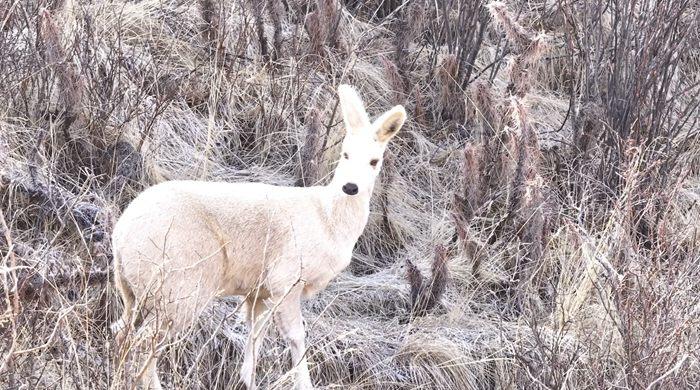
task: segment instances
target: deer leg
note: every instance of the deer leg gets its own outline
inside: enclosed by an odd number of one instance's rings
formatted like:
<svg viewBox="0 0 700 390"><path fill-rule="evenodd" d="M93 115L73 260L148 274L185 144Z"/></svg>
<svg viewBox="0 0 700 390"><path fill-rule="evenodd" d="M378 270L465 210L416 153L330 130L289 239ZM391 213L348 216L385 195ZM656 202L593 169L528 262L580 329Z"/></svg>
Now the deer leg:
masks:
<svg viewBox="0 0 700 390"><path fill-rule="evenodd" d="M314 389L310 377L306 355L305 340L305 331L301 309L301 289L297 292L289 295L282 302L274 313L276 325L280 333L286 340L290 348L293 362L297 371L296 374L296 389L303 390Z"/></svg>
<svg viewBox="0 0 700 390"><path fill-rule="evenodd" d="M142 382L145 389L154 390L161 390L162 388L157 372L157 356L150 356L147 360L144 370Z"/></svg>
<svg viewBox="0 0 700 390"><path fill-rule="evenodd" d="M152 312L134 333L134 351L138 369L136 380L141 383L143 389L148 390L160 390L162 389L157 370L157 361L160 355L163 344L168 337L168 331L170 326L170 322L166 323L163 319L160 319Z"/></svg>
<svg viewBox="0 0 700 390"><path fill-rule="evenodd" d="M246 344L244 359L240 372L241 380L246 386L248 390L255 390L255 367L260 348L269 324L269 318L270 314L262 298L250 298L245 301L245 312L249 329L249 335Z"/></svg>

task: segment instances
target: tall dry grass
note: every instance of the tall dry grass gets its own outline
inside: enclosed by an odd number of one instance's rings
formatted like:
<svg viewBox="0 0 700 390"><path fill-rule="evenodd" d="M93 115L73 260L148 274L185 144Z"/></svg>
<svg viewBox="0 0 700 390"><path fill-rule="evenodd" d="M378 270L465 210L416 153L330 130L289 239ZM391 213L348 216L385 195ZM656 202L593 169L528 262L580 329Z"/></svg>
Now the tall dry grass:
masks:
<svg viewBox="0 0 700 390"><path fill-rule="evenodd" d="M122 310L111 286L110 231L121 210L146 186L172 179L259 181L283 185L324 184L331 173L342 134L335 87L341 82L357 85L372 113L398 103L407 106L410 120L388 152L372 203L372 214L349 269L318 296L305 303L312 380L322 388L432 388L436 389L527 388L695 388L700 381L700 291L698 110L700 39L697 4L689 0L492 2L466 1L245 0L240 2L161 0L121 1L30 0L0 3L0 386L4 388L123 388L134 381L128 362L121 360L108 326ZM246 332L233 297L216 303L190 331L163 348L160 371L165 384L173 388L235 388ZM290 359L283 343L272 337L265 341L257 376L264 388L290 388Z"/></svg>

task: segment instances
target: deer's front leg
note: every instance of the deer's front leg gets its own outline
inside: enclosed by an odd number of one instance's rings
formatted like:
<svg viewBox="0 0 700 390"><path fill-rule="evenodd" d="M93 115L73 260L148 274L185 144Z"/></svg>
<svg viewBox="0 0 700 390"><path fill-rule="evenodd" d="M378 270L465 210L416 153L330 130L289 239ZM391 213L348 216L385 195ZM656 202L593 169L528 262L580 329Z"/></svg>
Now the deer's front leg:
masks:
<svg viewBox="0 0 700 390"><path fill-rule="evenodd" d="M306 357L305 338L305 332L301 310L301 289L288 295L275 311L275 323L280 333L286 340L291 350L292 359L297 371L296 380L296 389L303 390L314 389L311 381Z"/></svg>
<svg viewBox="0 0 700 390"><path fill-rule="evenodd" d="M240 375L248 390L255 390L255 367L260 348L269 324L269 312L267 307L262 298L250 298L245 301L245 308L249 330L249 334L246 345L243 364L242 365Z"/></svg>

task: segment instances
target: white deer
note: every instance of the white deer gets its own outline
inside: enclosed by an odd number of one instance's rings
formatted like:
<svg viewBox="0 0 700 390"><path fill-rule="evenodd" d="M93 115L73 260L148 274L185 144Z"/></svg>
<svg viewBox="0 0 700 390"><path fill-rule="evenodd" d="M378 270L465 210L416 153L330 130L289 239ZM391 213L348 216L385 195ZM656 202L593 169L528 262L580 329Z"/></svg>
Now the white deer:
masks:
<svg viewBox="0 0 700 390"><path fill-rule="evenodd" d="M115 282L124 303L123 316L113 327L121 340L125 337L126 330L135 326L138 310L143 314L142 325L172 335L187 328L214 297L244 296L244 312L250 329L240 376L248 389L255 389L255 363L270 316L288 343L296 370L296 389L313 389L305 355L305 332L301 310L301 297L308 297L321 290L350 263L353 249L368 220L370 199L388 141L400 130L406 118L406 111L399 104L371 123L360 98L352 87L342 84L338 90L346 130L341 156L329 185L303 188L273 186L264 184L185 181L170 181L148 188L129 205L114 227L113 242ZM161 385L156 372L156 358L152 353L142 371L144 386L159 389Z"/></svg>

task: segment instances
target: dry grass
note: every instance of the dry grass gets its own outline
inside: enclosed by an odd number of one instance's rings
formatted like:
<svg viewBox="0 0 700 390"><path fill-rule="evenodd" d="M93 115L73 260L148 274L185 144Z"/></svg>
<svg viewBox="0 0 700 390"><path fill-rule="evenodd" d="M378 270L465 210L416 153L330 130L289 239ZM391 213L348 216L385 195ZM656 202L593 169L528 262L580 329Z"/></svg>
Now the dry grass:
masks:
<svg viewBox="0 0 700 390"><path fill-rule="evenodd" d="M146 186L172 179L255 181L286 185L323 184L332 170L342 133L335 89L340 82L356 84L372 113L403 103L411 118L389 151L373 200L371 218L348 270L305 306L312 380L321 388L499 389L504 388L695 388L700 381L700 188L698 116L700 39L697 4L691 1L457 1L249 0L236 2L163 0L95 2L29 0L0 3L0 383L1 388L122 388L134 377L118 359L108 326L122 310L111 285L109 233L121 210ZM237 385L246 331L232 298L214 305L192 330L164 350L159 369L166 385L173 388L231 388ZM290 360L284 344L273 335L265 341L257 376L266 389L290 388Z"/></svg>

